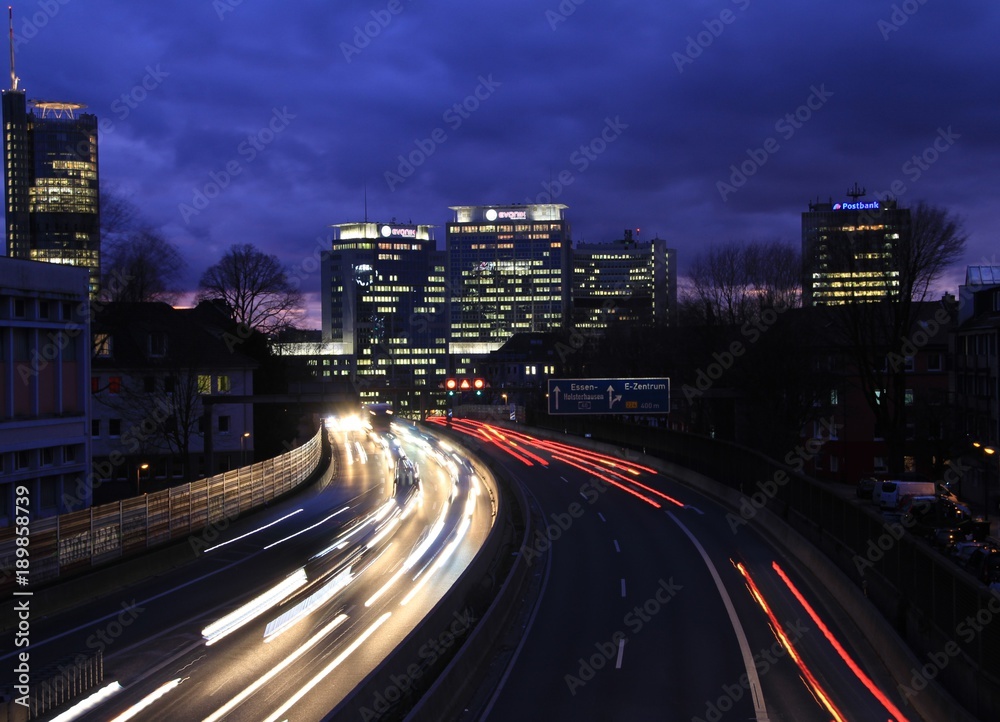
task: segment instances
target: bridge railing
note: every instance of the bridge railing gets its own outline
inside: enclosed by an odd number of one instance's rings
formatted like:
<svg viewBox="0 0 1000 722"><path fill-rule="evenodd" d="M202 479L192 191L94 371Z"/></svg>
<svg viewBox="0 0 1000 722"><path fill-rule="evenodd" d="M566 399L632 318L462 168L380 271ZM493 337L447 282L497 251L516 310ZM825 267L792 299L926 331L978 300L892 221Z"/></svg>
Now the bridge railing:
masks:
<svg viewBox="0 0 1000 722"><path fill-rule="evenodd" d="M31 520L26 555L21 552L22 566L17 568L17 541L14 526L0 529L0 595L12 591L23 577L31 587L55 580L182 538L263 505L293 489L311 476L321 463L325 430L322 426L317 434L306 443L277 457L164 490L56 516Z"/></svg>

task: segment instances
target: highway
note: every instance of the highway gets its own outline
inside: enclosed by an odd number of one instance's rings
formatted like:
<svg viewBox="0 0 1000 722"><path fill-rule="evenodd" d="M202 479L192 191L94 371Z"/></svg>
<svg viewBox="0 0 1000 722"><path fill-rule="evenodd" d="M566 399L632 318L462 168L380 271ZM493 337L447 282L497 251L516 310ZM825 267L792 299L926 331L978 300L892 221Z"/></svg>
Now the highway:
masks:
<svg viewBox="0 0 1000 722"><path fill-rule="evenodd" d="M76 720L321 720L406 636L448 589L481 546L493 523L493 506L485 487L467 468L435 443L405 431L393 437L351 429L331 432L338 453L339 473L325 488L311 488L257 514L192 540L192 562L171 570L159 570L154 576L45 618L33 619L31 657L35 670L102 649L104 658L103 696L89 696L92 707ZM400 447L420 472L420 484L393 483ZM11 634L0 639L4 666L13 662Z"/></svg>
<svg viewBox="0 0 1000 722"><path fill-rule="evenodd" d="M735 523L727 510L698 493L657 473L638 455L599 456L567 443L547 442L522 433L455 419L452 427L480 440L476 445L520 480L536 509L538 527L521 554L531 561L541 596L527 619L527 629L499 686L476 717L485 720L685 720L708 722L733 721L919 720L902 697L890 675L841 610L829 605L823 591L749 525Z"/></svg>

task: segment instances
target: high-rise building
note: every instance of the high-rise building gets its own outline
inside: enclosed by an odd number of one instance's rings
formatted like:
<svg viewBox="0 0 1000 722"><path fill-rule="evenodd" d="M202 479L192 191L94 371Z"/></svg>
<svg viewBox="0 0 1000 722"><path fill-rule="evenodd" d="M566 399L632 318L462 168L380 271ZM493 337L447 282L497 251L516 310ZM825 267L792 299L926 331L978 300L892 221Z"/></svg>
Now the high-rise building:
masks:
<svg viewBox="0 0 1000 722"><path fill-rule="evenodd" d="M87 275L82 268L52 267L41 263L0 257L0 527L12 525L15 508L16 487L27 488L28 503L17 502L33 517L51 516L91 506L92 496L90 408L91 346Z"/></svg>
<svg viewBox="0 0 1000 722"><path fill-rule="evenodd" d="M617 323L648 326L670 324L675 313L677 287L676 250L668 248L665 240L657 238L642 243L635 238L631 229L626 229L623 239L609 243L579 243L573 250L573 324L575 328L602 329Z"/></svg>
<svg viewBox="0 0 1000 722"><path fill-rule="evenodd" d="M322 286L321 300L324 348L329 352L319 361L328 363L331 374L348 376L366 390L393 389L388 398L403 407L414 401L408 389L420 391L437 386L447 373L447 350L446 255L437 249L430 226L398 223L394 220L387 223L359 222L334 225L335 237L321 270Z"/></svg>
<svg viewBox="0 0 1000 722"><path fill-rule="evenodd" d="M86 267L89 271L89 292L93 298L99 290L100 274L100 240L97 117L92 114L78 112L87 106L78 103L33 100L27 102L24 90L16 89L16 79L13 87L2 92L2 107L4 130L6 239L7 255L11 257Z"/></svg>
<svg viewBox="0 0 1000 722"><path fill-rule="evenodd" d="M894 200L858 201L864 192L855 187L850 194L851 200L835 203L810 203L808 212L802 214L803 305L836 305L877 300L897 291L899 287L898 250L900 243L908 241L911 230L910 209L898 208Z"/></svg>
<svg viewBox="0 0 1000 722"><path fill-rule="evenodd" d="M568 325L570 320L571 253L570 227L563 214L565 204L529 204L501 206L455 206L453 221L447 224L448 278L451 297L451 316L450 351L454 354L485 354L497 349L516 332L538 332L553 331Z"/></svg>

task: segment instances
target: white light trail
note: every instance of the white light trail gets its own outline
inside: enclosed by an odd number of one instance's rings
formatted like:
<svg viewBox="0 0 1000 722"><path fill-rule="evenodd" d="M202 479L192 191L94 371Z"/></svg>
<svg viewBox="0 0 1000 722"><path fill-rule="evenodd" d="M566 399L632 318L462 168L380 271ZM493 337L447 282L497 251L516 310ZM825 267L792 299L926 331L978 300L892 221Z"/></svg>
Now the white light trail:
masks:
<svg viewBox="0 0 1000 722"><path fill-rule="evenodd" d="M69 722L78 718L101 704L106 700L123 689L122 685L117 680L107 685L84 699L53 719L52 722Z"/></svg>
<svg viewBox="0 0 1000 722"><path fill-rule="evenodd" d="M226 717L229 713L308 651L338 626L348 619L347 615L340 614L295 651L233 698L222 707L204 720L203 722L217 722Z"/></svg>
<svg viewBox="0 0 1000 722"><path fill-rule="evenodd" d="M297 571L267 591L206 627L202 632L208 647L259 616L278 603L289 594L307 583L308 579L304 569L300 567Z"/></svg>
<svg viewBox="0 0 1000 722"><path fill-rule="evenodd" d="M204 554L257 533L291 517L303 511L304 509L300 508L295 511L288 514L270 523L253 530L235 538L226 541L204 550Z"/></svg>
<svg viewBox="0 0 1000 722"><path fill-rule="evenodd" d="M266 643L272 641L289 628L330 599L341 590L347 587L354 578L351 573L351 566L335 576L317 591L269 623L264 631L264 639Z"/></svg>
<svg viewBox="0 0 1000 722"><path fill-rule="evenodd" d="M264 722L277 722L282 719L285 713L297 703L310 691L328 676L359 647L390 617L392 613L385 613L331 662L271 715Z"/></svg>
<svg viewBox="0 0 1000 722"><path fill-rule="evenodd" d="M118 716L114 718L111 722L125 722L132 719L140 712L150 706L156 701L174 689L183 681L180 677L163 685Z"/></svg>
<svg viewBox="0 0 1000 722"><path fill-rule="evenodd" d="M289 540L322 525L331 519L348 510L350 507L346 506L316 523L297 532L264 547L265 551L279 544Z"/></svg>

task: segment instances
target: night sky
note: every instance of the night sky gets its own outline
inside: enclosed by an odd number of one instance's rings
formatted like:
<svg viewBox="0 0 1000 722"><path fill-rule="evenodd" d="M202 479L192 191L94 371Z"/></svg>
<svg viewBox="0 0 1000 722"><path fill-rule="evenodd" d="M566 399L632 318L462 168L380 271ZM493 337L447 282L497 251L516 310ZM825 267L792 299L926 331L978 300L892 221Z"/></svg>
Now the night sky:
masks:
<svg viewBox="0 0 1000 722"><path fill-rule="evenodd" d="M924 200L961 214L970 235L966 260L948 276L952 291L964 277L964 263L1000 262L996 252L1000 188L1000 7L996 3L939 0L807 2L744 0L669 2L590 0L423 3L406 0L270 3L259 0L209 0L145 3L116 0L42 0L13 6L17 73L29 98L80 101L101 119L100 178L125 193L187 258L190 284L233 243L250 242L280 257L312 292L307 326L318 327L318 272L311 260L319 240L331 238L330 224L363 220L365 186L369 219L433 224L441 246L450 205L564 202L576 241L614 241L626 227L641 228L640 240L660 235L678 249L682 273L700 249L729 240L779 240L799 246L801 214L811 199L842 201L855 181L872 193L894 189L905 206Z"/></svg>

